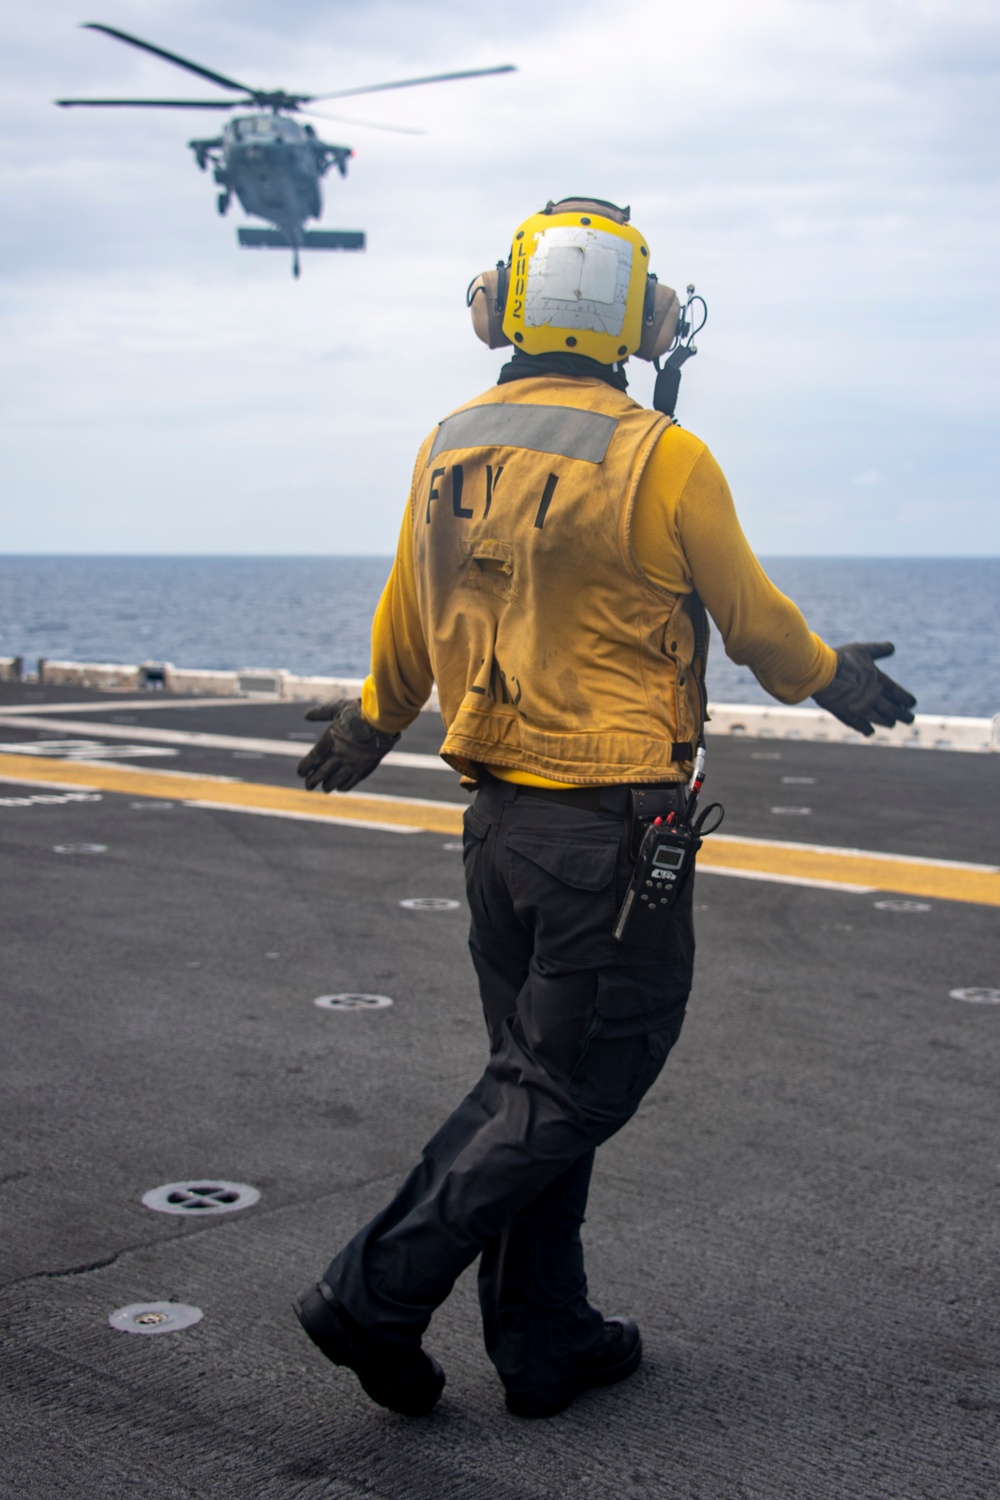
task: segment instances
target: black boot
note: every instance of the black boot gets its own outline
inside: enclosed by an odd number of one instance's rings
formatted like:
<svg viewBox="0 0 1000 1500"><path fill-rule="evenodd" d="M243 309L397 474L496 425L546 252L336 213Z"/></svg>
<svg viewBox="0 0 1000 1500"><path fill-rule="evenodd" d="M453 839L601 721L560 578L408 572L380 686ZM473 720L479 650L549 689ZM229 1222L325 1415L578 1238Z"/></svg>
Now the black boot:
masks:
<svg viewBox="0 0 1000 1500"><path fill-rule="evenodd" d="M506 1407L515 1415L532 1418L548 1418L564 1410L585 1390L618 1382L628 1377L637 1369L642 1357L642 1344L638 1326L633 1320L613 1318L605 1321L602 1338L592 1349L577 1357L574 1367L564 1379L548 1386L525 1390L507 1390Z"/></svg>
<svg viewBox="0 0 1000 1500"><path fill-rule="evenodd" d="M293 1300L293 1308L304 1329L323 1354L333 1363L353 1369L367 1395L379 1405L407 1416L420 1416L429 1412L438 1400L445 1384L445 1375L439 1364L420 1347L419 1340L400 1342L377 1337L366 1332L337 1300L327 1283L322 1281Z"/></svg>

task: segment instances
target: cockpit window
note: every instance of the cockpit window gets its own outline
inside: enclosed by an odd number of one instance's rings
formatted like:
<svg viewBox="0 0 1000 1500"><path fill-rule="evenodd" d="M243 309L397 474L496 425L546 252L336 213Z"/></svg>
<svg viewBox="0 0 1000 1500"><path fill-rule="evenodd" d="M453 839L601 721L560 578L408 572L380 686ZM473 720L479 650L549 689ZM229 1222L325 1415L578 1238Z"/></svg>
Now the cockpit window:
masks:
<svg viewBox="0 0 1000 1500"><path fill-rule="evenodd" d="M238 118L231 123L232 136L239 141L276 141L295 142L301 138L302 129L296 122L277 116L259 115Z"/></svg>

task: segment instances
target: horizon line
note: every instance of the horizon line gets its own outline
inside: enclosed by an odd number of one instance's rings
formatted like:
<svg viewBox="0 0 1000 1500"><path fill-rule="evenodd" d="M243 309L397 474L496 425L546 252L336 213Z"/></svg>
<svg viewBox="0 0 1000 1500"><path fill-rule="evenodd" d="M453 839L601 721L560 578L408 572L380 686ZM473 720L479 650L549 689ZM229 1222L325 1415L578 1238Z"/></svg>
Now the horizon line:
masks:
<svg viewBox="0 0 1000 1500"><path fill-rule="evenodd" d="M20 551L0 551L0 561L23 559L80 560L86 559L157 560L227 560L308 561L339 560L393 560L394 552L287 553L279 552L146 552L87 551L60 552ZM755 554L760 558L798 560L877 561L1000 561L1000 552L981 553L920 552L916 553L888 552L865 553L823 552L779 552L763 550Z"/></svg>

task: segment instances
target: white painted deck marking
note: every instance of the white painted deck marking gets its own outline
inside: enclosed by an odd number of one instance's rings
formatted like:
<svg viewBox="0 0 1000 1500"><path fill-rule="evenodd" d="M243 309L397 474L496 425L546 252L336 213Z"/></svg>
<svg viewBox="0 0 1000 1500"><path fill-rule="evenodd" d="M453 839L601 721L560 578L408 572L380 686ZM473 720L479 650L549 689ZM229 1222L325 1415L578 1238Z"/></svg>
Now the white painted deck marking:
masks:
<svg viewBox="0 0 1000 1500"><path fill-rule="evenodd" d="M0 797L0 806L66 805L76 803L96 802L103 800L102 794L94 792L83 792L75 790L52 795L48 794L35 794L24 797Z"/></svg>
<svg viewBox="0 0 1000 1500"><path fill-rule="evenodd" d="M157 728L127 727L109 723L82 721L62 721L58 730L105 739L121 739L134 743L139 739L145 744L227 750L237 754L273 755L300 760L306 752L306 746L301 742ZM394 751L385 757L385 763L405 768L454 772L438 755ZM6 708L0 715L0 726L27 728L52 732L52 724L19 713L9 720ZM37 754L63 754L58 741L32 741L30 749L0 743L0 753L6 751ZM148 755L157 753L148 748L136 753ZM95 746L95 754L102 753Z"/></svg>
<svg viewBox="0 0 1000 1500"><path fill-rule="evenodd" d="M131 1334L152 1335L179 1331L197 1324L204 1316L201 1309L193 1305L174 1302L151 1302L132 1304L117 1310L109 1315L108 1322L113 1329Z"/></svg>
<svg viewBox="0 0 1000 1500"><path fill-rule="evenodd" d="M356 993L342 993L319 996L312 1003L318 1008L346 1012L370 1011L391 1007L394 1002L390 997L376 994Z"/></svg>
<svg viewBox="0 0 1000 1500"><path fill-rule="evenodd" d="M156 748L135 743L133 735L128 735L130 743L119 745L107 745L98 740L90 739L41 740L20 742L0 741L0 749L5 753L33 756L57 756L73 760L89 759L96 760L131 758L172 757L178 755L178 750L171 748Z"/></svg>
<svg viewBox="0 0 1000 1500"><path fill-rule="evenodd" d="M884 853L847 846L827 846L795 841L764 839L749 836L715 834L710 837L713 845L725 844L746 845L772 850L793 850L815 855L848 856L894 863L907 862L944 869L965 870L983 874L1000 874L1000 866L969 862L939 859L918 854Z"/></svg>
<svg viewBox="0 0 1000 1500"><path fill-rule="evenodd" d="M461 902L449 898L433 897L420 897L401 900L398 904L405 909L419 911L435 911L456 910L460 908Z"/></svg>
<svg viewBox="0 0 1000 1500"><path fill-rule="evenodd" d="M255 1205L260 1199L261 1193L255 1186L219 1179L202 1177L163 1185L143 1193L141 1200L144 1206L158 1212L195 1218L233 1212Z"/></svg>
<svg viewBox="0 0 1000 1500"><path fill-rule="evenodd" d="M7 784L22 787L38 787L50 790L57 790L69 792L76 792L80 791L95 792L97 788L84 786L80 781L64 782L47 778L41 779L18 775L0 775L0 784ZM2 745L0 745L0 752L2 752Z"/></svg>
<svg viewBox="0 0 1000 1500"><path fill-rule="evenodd" d="M264 700L233 695L218 698L182 697L171 698L154 693L138 699L128 699L54 703L30 703L23 705L4 705L2 715L57 715L74 712L119 712L124 709L134 709L147 711L184 710L226 707L245 707L276 702L273 698Z"/></svg>
<svg viewBox="0 0 1000 1500"><path fill-rule="evenodd" d="M729 867L698 864L697 873L699 878L704 875L715 875L730 876L745 879L831 890L854 894L871 894L875 887L833 880Z"/></svg>
<svg viewBox="0 0 1000 1500"><path fill-rule="evenodd" d="M423 832L419 827L400 824L350 818L339 818L325 814L311 814L292 810L258 807L204 800L193 800L185 803L185 806L197 809L240 813L330 825L400 834L413 834Z"/></svg>

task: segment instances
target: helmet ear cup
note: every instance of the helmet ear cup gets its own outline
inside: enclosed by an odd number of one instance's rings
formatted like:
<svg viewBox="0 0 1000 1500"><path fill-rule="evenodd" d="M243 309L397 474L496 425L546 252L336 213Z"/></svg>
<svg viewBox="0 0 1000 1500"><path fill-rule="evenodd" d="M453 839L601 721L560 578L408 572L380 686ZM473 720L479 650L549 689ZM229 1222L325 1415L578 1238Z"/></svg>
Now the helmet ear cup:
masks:
<svg viewBox="0 0 1000 1500"><path fill-rule="evenodd" d="M651 361L666 353L673 344L680 316L680 304L675 290L650 277L647 282L641 341L635 357Z"/></svg>
<svg viewBox="0 0 1000 1500"><path fill-rule="evenodd" d="M501 262L495 269L486 271L474 279L468 288L467 301L471 313L474 330L478 338L491 349L509 346L511 341L503 331L502 324L509 281L509 269Z"/></svg>

